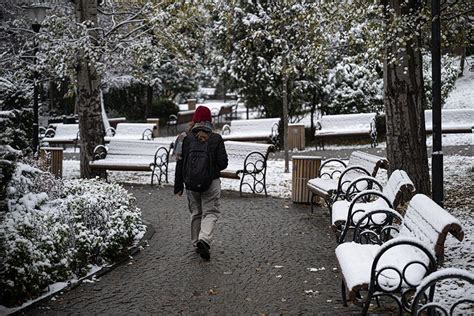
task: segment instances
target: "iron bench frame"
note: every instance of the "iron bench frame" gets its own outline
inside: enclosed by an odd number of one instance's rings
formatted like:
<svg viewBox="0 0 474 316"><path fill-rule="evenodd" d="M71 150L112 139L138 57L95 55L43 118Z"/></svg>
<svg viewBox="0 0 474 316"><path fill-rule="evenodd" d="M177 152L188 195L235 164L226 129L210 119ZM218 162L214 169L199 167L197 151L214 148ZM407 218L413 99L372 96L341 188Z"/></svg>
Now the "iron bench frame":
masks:
<svg viewBox="0 0 474 316"><path fill-rule="evenodd" d="M173 129L174 133L177 133L179 125L189 123L191 122L194 115L194 110L190 110L186 111L179 112L175 115L176 114L170 114L167 122L167 126L168 130L171 128Z"/></svg>
<svg viewBox="0 0 474 316"><path fill-rule="evenodd" d="M330 210L333 203L339 199L344 199L347 194L351 194L358 193L357 190L348 192L343 188L355 179L351 178L347 179L346 176L351 172L356 171L360 172L361 176L367 176L374 177L380 168L388 169L388 162L385 158L372 155L357 151L354 151L351 156L357 153L358 156L369 158L378 157L380 159L373 163L373 168L372 173L365 169L364 167L356 165L348 165L341 160L336 158L326 159L321 165L319 169L319 178L322 178L326 176L330 179L335 179L335 177L339 175L337 188L335 192L327 191L322 188L315 187L308 183L307 187L310 192L310 196L311 212L313 213L314 209L315 199L317 197L322 197ZM329 171L324 171L324 168L330 163L337 163L342 166L343 170L337 169L329 173ZM367 189L371 189L370 185ZM368 158L367 161L371 162Z"/></svg>
<svg viewBox="0 0 474 316"><path fill-rule="evenodd" d="M378 144L377 135L378 135L376 127L376 115L370 120L369 125L367 130L344 132L344 130L333 132L335 133L322 134L318 134L318 131L323 131L323 126L322 128L321 122L317 121L316 124L316 128L314 136L316 143L316 148L320 148L324 151L324 140L327 139L341 137L347 137L364 136L370 138L371 142L371 148L375 148Z"/></svg>
<svg viewBox="0 0 474 316"><path fill-rule="evenodd" d="M274 146L269 144L265 155L258 151L250 151L246 156L244 160L233 160L235 161L234 165L242 165L243 168L231 172L227 170L221 171L220 175L224 178L235 179L240 180L239 192L242 197L242 189L245 185L249 187L253 194L259 194L263 193L268 196L266 185L266 176L268 156L270 152L274 151ZM229 155L229 149L225 148L231 161L233 155Z"/></svg>
<svg viewBox="0 0 474 316"><path fill-rule="evenodd" d="M167 147L158 145L156 151L154 155L154 159L152 163L150 163L148 167L144 167L139 165L132 165L126 166L112 165L104 166L91 164L91 169L96 170L105 171L105 178L107 181L107 170L116 171L152 171L151 180L151 184L153 187L155 176L158 182L158 185L161 185L163 177L166 184L168 181L168 169L170 152L174 145L171 142L168 149ZM93 154L93 161L96 161L107 158L107 147L103 145L99 145L95 147ZM138 157L141 155L137 154L136 156Z"/></svg>
<svg viewBox="0 0 474 316"><path fill-rule="evenodd" d="M359 285L350 291L349 300L353 301L356 305L363 307L362 315L367 315L371 300L375 298L378 304L380 297L386 296L394 300L397 304L400 316L404 311L410 312L411 307L406 296L416 289L417 284L410 284L406 277L405 273L408 268L413 265L423 265L426 271L426 275L436 271L438 265L442 263L444 256L444 243L449 232L460 241L463 241L464 233L461 226L453 223L447 225L438 233L435 246L432 250L428 249L417 235L411 237L401 236L397 236L393 237L395 232L400 232L399 228L403 227L405 223L400 214L390 209L382 209L384 208L367 212L357 223L354 229L353 242L360 244L375 244L381 246L372 263L370 279L369 284ZM400 270L394 266L387 267L377 270L377 265L383 254L400 245L410 245L419 248L429 259L429 264L427 265L420 261L410 261ZM380 285L378 279L381 273L386 270L391 270L397 273L399 282L398 286L394 289L387 290L384 286ZM342 274L341 288L343 305L347 306L346 284L345 281L346 277ZM357 299L361 290L367 290L367 296L364 302L358 302ZM384 220L380 221L373 218L378 215L385 215ZM408 290L403 291L402 284L408 285ZM398 222L403 224L399 226L394 225ZM400 297L395 296L396 292L400 294ZM430 220L425 218L426 221Z"/></svg>

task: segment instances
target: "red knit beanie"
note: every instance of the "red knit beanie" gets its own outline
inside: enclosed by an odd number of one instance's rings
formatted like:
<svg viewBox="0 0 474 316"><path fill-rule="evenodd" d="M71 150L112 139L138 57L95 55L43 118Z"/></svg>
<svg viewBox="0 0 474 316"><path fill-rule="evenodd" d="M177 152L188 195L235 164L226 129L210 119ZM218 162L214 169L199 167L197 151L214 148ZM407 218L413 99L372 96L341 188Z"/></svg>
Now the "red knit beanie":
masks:
<svg viewBox="0 0 474 316"><path fill-rule="evenodd" d="M210 109L208 107L204 106L200 105L202 106L197 107L195 111L193 116L193 120L194 122L198 122L207 121L212 122L212 117Z"/></svg>

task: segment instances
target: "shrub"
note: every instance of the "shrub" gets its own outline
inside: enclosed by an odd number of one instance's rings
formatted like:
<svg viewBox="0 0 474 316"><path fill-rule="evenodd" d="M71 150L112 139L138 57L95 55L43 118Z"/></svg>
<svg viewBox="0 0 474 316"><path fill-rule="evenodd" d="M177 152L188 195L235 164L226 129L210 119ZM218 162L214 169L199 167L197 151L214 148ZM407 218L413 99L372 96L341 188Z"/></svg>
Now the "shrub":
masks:
<svg viewBox="0 0 474 316"><path fill-rule="evenodd" d="M164 124L168 121L169 115L173 114L177 114L179 110L179 108L173 101L166 99L160 99L154 102L153 101L152 107L151 107L149 116L152 117L156 117L160 118L160 124Z"/></svg>
<svg viewBox="0 0 474 316"><path fill-rule="evenodd" d="M114 259L121 254L139 237L144 233L145 228L141 221L140 212L134 204L134 198L118 184L110 184L95 179L63 181L56 179L50 174L25 164L19 163L7 188L8 210L0 227L0 239L3 243L0 255L4 260L5 270L0 272L0 300L3 304L10 305L38 296L48 284L86 275L93 265L99 265Z"/></svg>
<svg viewBox="0 0 474 316"><path fill-rule="evenodd" d="M457 79L460 72L459 59L452 56L446 55L442 55L441 60L441 104L444 104L449 94L454 88L456 79ZM431 54L428 52L423 52L423 72L424 84L426 107L431 109L432 105L432 63Z"/></svg>

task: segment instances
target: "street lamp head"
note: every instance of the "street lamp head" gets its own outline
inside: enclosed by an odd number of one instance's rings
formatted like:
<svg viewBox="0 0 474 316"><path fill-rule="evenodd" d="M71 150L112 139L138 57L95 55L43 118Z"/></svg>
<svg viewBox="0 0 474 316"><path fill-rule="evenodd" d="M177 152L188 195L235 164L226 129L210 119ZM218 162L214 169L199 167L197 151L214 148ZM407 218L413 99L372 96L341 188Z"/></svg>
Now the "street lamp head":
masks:
<svg viewBox="0 0 474 316"><path fill-rule="evenodd" d="M41 2L35 1L35 2L27 6L23 6L23 7L27 12L28 16L32 23L33 30L36 32L39 32L40 27L46 16L46 11L51 8L50 7Z"/></svg>

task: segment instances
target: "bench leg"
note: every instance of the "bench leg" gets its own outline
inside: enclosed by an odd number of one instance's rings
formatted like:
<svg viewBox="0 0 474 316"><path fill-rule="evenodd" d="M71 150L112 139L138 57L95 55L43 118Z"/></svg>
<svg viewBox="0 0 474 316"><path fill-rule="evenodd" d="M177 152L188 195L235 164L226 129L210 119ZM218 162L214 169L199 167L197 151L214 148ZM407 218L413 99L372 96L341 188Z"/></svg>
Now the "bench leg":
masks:
<svg viewBox="0 0 474 316"><path fill-rule="evenodd" d="M346 287L344 282L342 279L341 284L341 290L343 306L346 307L348 306L347 301L346 291Z"/></svg>
<svg viewBox="0 0 474 316"><path fill-rule="evenodd" d="M313 215L314 211L314 198L315 196L313 192L311 192L310 198L311 212Z"/></svg>

